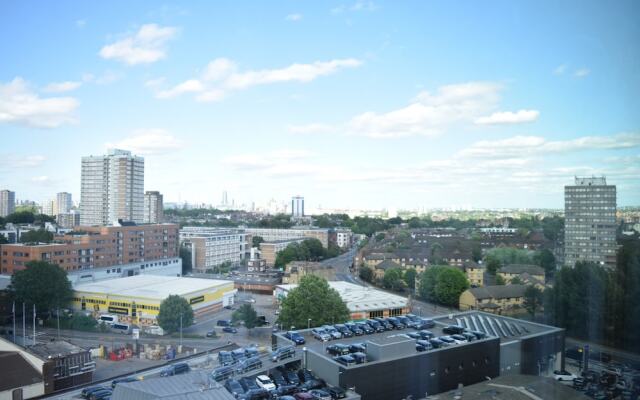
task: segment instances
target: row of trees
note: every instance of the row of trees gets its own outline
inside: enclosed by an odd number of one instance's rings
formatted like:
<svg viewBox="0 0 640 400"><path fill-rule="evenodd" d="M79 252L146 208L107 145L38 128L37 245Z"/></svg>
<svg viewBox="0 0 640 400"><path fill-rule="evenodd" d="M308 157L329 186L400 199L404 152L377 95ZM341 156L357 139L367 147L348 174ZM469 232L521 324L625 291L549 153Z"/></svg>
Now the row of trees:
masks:
<svg viewBox="0 0 640 400"><path fill-rule="evenodd" d="M5 228L6 223L21 224L34 224L42 226L47 222L55 223L55 218L51 216L43 214L38 214L31 211L17 211L5 217L0 217L0 227Z"/></svg>
<svg viewBox="0 0 640 400"><path fill-rule="evenodd" d="M577 337L636 352L640 352L640 342L637 337L640 330L640 259L640 238L636 237L621 239L615 268L608 268L595 264L578 262L574 268L564 267L556 273L554 287L545 290L544 299L545 316L550 324L565 328L569 336Z"/></svg>
<svg viewBox="0 0 640 400"><path fill-rule="evenodd" d="M469 283L464 273L457 268L446 266L433 266L421 274L419 288L418 292L420 296L426 300L454 307L458 305L460 296L463 292L469 288Z"/></svg>
<svg viewBox="0 0 640 400"><path fill-rule="evenodd" d="M293 243L289 245L283 250L278 253L274 264L277 267L282 268L291 261L318 261L334 257L340 254L341 251L339 247L333 244L330 244L328 249L325 249L320 241L314 238L308 238L299 243Z"/></svg>
<svg viewBox="0 0 640 400"><path fill-rule="evenodd" d="M533 251L508 247L502 248L495 248L488 251L484 257L485 264L488 272L495 275L498 269L509 264L530 264L537 265L543 268L548 275L553 275L556 269L556 262L555 257L549 249L542 249L537 251Z"/></svg>

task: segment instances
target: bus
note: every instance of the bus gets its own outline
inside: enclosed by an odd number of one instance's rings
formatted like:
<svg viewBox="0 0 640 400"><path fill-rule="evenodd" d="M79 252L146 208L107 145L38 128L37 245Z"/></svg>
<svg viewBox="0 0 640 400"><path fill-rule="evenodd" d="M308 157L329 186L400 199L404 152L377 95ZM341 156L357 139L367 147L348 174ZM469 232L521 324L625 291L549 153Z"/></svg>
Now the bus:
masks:
<svg viewBox="0 0 640 400"><path fill-rule="evenodd" d="M131 330L130 325L119 323L115 323L110 326L111 330L124 334L130 334Z"/></svg>
<svg viewBox="0 0 640 400"><path fill-rule="evenodd" d="M117 315L109 314L103 314L98 317L98 323L102 323L103 322L108 325L110 326L116 323L118 323L118 317Z"/></svg>

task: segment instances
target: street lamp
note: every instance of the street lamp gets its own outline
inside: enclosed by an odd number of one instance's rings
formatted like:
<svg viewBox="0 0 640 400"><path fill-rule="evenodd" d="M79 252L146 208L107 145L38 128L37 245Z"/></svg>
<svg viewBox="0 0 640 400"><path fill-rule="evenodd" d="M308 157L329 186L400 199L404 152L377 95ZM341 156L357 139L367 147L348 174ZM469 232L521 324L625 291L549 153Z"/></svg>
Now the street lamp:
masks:
<svg viewBox="0 0 640 400"><path fill-rule="evenodd" d="M308 319L308 325L307 329L310 329L310 321L313 319L309 318Z"/></svg>

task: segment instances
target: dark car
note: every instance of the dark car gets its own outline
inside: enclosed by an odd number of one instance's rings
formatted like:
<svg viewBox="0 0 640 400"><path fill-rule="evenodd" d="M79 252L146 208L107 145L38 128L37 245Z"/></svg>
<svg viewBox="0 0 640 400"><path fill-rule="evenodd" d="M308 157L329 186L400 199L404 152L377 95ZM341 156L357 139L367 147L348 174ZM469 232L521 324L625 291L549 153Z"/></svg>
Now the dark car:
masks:
<svg viewBox="0 0 640 400"><path fill-rule="evenodd" d="M349 345L349 350L351 353L360 352L366 352L366 346L363 344L354 343L354 344Z"/></svg>
<svg viewBox="0 0 640 400"><path fill-rule="evenodd" d="M276 386L279 387L284 386L288 384L286 380L280 371L280 370L275 369L277 370L273 370L269 376Z"/></svg>
<svg viewBox="0 0 640 400"><path fill-rule="evenodd" d="M246 358L245 348L239 348L232 351L231 350L231 355L235 363L236 362L240 361Z"/></svg>
<svg viewBox="0 0 640 400"><path fill-rule="evenodd" d="M315 400L331 400L331 395L327 392L325 390L319 389L314 389L308 392L313 396Z"/></svg>
<svg viewBox="0 0 640 400"><path fill-rule="evenodd" d="M258 388L256 389L251 389L246 392L242 398L245 400L264 400L271 399L272 395L271 394L268 390L262 388Z"/></svg>
<svg viewBox="0 0 640 400"><path fill-rule="evenodd" d="M244 349L246 358L250 358L259 356L259 352L257 348L252 346Z"/></svg>
<svg viewBox="0 0 640 400"><path fill-rule="evenodd" d="M377 321L386 329L384 330L393 330L394 328L394 326L385 318L381 318L377 317L379 318L373 318Z"/></svg>
<svg viewBox="0 0 640 400"><path fill-rule="evenodd" d="M101 400L111 396L112 394L112 390L107 388L102 388L102 389L95 391L94 391L88 396L89 400Z"/></svg>
<svg viewBox="0 0 640 400"><path fill-rule="evenodd" d="M217 322L217 326L221 326L225 327L233 325L232 324L231 320L218 320Z"/></svg>
<svg viewBox="0 0 640 400"><path fill-rule="evenodd" d="M312 396L311 394L304 392L299 392L301 393L296 393L294 396L295 400L314 400L313 394Z"/></svg>
<svg viewBox="0 0 640 400"><path fill-rule="evenodd" d="M427 340L419 340L417 341L416 342L416 346L420 346L424 349L418 349L418 351L424 351L431 350L435 347L431 344L431 342Z"/></svg>
<svg viewBox="0 0 640 400"><path fill-rule="evenodd" d="M232 333L234 334L238 332L238 330L234 327L230 326L226 326L222 328L222 331L228 333Z"/></svg>
<svg viewBox="0 0 640 400"><path fill-rule="evenodd" d="M334 325L334 327L337 331L341 333L344 338L349 338L354 336L353 332L343 324L338 324Z"/></svg>
<svg viewBox="0 0 640 400"><path fill-rule="evenodd" d="M279 399L283 398L281 396L285 396L294 394L298 392L299 390L297 385L283 385L278 387L275 391L275 395L280 396L278 397Z"/></svg>
<svg viewBox="0 0 640 400"><path fill-rule="evenodd" d="M332 355L343 355L348 354L350 353L349 348L349 346L344 344L333 344L328 346L327 345L326 352Z"/></svg>
<svg viewBox="0 0 640 400"><path fill-rule="evenodd" d="M126 377L124 378L119 378L112 381L111 386L113 388L114 388L120 383L125 383L138 381L138 379L134 377Z"/></svg>
<svg viewBox="0 0 640 400"><path fill-rule="evenodd" d="M414 332L410 332L405 334L412 339L417 340L422 339L422 336L419 334Z"/></svg>
<svg viewBox="0 0 640 400"><path fill-rule="evenodd" d="M429 341L433 347L437 349L438 348L444 347L446 346L445 342L442 341L436 338L430 338Z"/></svg>
<svg viewBox="0 0 640 400"><path fill-rule="evenodd" d="M233 357L231 352L227 351L220 351L218 354L218 363L223 366L232 365L235 361Z"/></svg>
<svg viewBox="0 0 640 400"><path fill-rule="evenodd" d="M216 336L216 332L213 330L209 331L207 331L206 336L206 337L211 338Z"/></svg>
<svg viewBox="0 0 640 400"><path fill-rule="evenodd" d="M305 344L305 340L303 336L301 335L296 331L288 331L284 336L292 341L297 345L300 345Z"/></svg>
<svg viewBox="0 0 640 400"><path fill-rule="evenodd" d="M473 334L469 332L465 332L461 334L461 335L465 337L468 342L474 341L477 340L476 336Z"/></svg>
<svg viewBox="0 0 640 400"><path fill-rule="evenodd" d="M300 379L295 371L289 370L284 370L283 375L289 384L294 385L298 385L301 383Z"/></svg>
<svg viewBox="0 0 640 400"><path fill-rule="evenodd" d="M360 336L364 334L364 331L354 323L346 323L345 326L352 331L353 334L357 336Z"/></svg>
<svg viewBox="0 0 640 400"><path fill-rule="evenodd" d="M343 356L338 356L333 358L334 360L335 361L346 366L348 366L356 364L356 362L355 358L351 355L341 355Z"/></svg>
<svg viewBox="0 0 640 400"><path fill-rule="evenodd" d="M237 398L244 394L245 390L240 383L240 382L234 379L228 379L225 384L225 388L233 395Z"/></svg>
<svg viewBox="0 0 640 400"><path fill-rule="evenodd" d="M164 377L176 375L185 373L190 371L190 368L188 364L184 363L177 363L172 365L171 365L161 371L160 376Z"/></svg>
<svg viewBox="0 0 640 400"><path fill-rule="evenodd" d="M325 386L325 382L323 380L317 379L312 379L307 381L306 381L299 386L299 389L303 391L308 391L321 388Z"/></svg>
<svg viewBox="0 0 640 400"><path fill-rule="evenodd" d="M330 395L332 399L336 400L346 398L346 392L342 388L334 386L332 386L325 389Z"/></svg>
<svg viewBox="0 0 640 400"><path fill-rule="evenodd" d="M364 332L367 334L371 334L375 333L375 329L373 328L368 324L364 322L360 322L356 323L357 328L358 327Z"/></svg>
<svg viewBox="0 0 640 400"><path fill-rule="evenodd" d="M356 352L351 354L351 357L353 357L356 363L357 364L361 364L366 362L367 360L366 354L362 352Z"/></svg>
<svg viewBox="0 0 640 400"><path fill-rule="evenodd" d="M413 322L413 321L405 316L397 316L399 317L395 317L399 322L406 326L409 326L410 323Z"/></svg>
<svg viewBox="0 0 640 400"><path fill-rule="evenodd" d="M259 357L252 357L242 361L238 364L236 368L236 372L240 373L244 373L250 371L261 368L262 366L262 362Z"/></svg>
<svg viewBox="0 0 640 400"><path fill-rule="evenodd" d="M368 319L366 322L377 332L384 332L385 330L384 326L378 321L374 319Z"/></svg>
<svg viewBox="0 0 640 400"><path fill-rule="evenodd" d="M400 330L405 328L405 325L396 318L394 317L390 317L386 320L388 320L390 324L394 327L394 329Z"/></svg>
<svg viewBox="0 0 640 400"><path fill-rule="evenodd" d="M421 330L417 332L421 337L421 338L426 340L427 339L433 338L435 336L431 331L425 330Z"/></svg>
<svg viewBox="0 0 640 400"><path fill-rule="evenodd" d="M486 334L484 332L476 331L470 331L471 334L475 335L478 340L486 338Z"/></svg>
<svg viewBox="0 0 640 400"><path fill-rule="evenodd" d="M419 321L415 321L413 327L418 330L427 329L433 328L435 326L435 322L433 320L425 318L421 318Z"/></svg>
<svg viewBox="0 0 640 400"><path fill-rule="evenodd" d="M234 370L232 366L223 366L214 369L211 374L211 378L217 382L221 382L229 378L233 375Z"/></svg>
<svg viewBox="0 0 640 400"><path fill-rule="evenodd" d="M82 389L81 394L82 397L85 398L89 398L89 397L93 392L106 389L108 388L101 386L92 386L94 387L90 387Z"/></svg>
<svg viewBox="0 0 640 400"><path fill-rule="evenodd" d="M456 343L456 341L452 338L449 336L445 336L447 335L437 338L441 341L445 343L445 345L452 345Z"/></svg>
<svg viewBox="0 0 640 400"><path fill-rule="evenodd" d="M246 377L242 377L239 381L243 387L246 391L258 389L260 389L260 388L257 384L254 378Z"/></svg>
<svg viewBox="0 0 640 400"><path fill-rule="evenodd" d="M284 346L274 350L271 354L271 358L273 362L277 362L284 359L291 358L295 356L295 347L293 346Z"/></svg>
<svg viewBox="0 0 640 400"><path fill-rule="evenodd" d="M305 382L309 380L314 380L315 378L311 372L309 370L305 369L300 369L298 372L298 376L302 382Z"/></svg>
<svg viewBox="0 0 640 400"><path fill-rule="evenodd" d="M460 334L464 332L465 330L465 328L461 326L457 325L449 325L442 329L443 333L450 334Z"/></svg>
<svg viewBox="0 0 640 400"><path fill-rule="evenodd" d="M459 342L466 342L468 341L467 337L461 334L455 334L450 337Z"/></svg>

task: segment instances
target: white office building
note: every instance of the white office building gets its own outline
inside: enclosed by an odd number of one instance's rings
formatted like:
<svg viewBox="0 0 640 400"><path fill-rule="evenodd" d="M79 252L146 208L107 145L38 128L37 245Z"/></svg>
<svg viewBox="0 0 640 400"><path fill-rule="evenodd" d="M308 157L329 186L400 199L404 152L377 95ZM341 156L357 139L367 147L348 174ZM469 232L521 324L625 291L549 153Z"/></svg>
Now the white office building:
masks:
<svg viewBox="0 0 640 400"><path fill-rule="evenodd" d="M292 199L291 203L292 217L295 218L300 218L304 217L304 197L300 196L293 196Z"/></svg>
<svg viewBox="0 0 640 400"><path fill-rule="evenodd" d="M15 211L15 192L7 190L0 190L0 217L5 217L11 214Z"/></svg>
<svg viewBox="0 0 640 400"><path fill-rule="evenodd" d="M183 227L180 231L180 245L190 248L192 255L192 266L194 271L201 272L214 268L226 262L236 265L240 263L245 253L247 244L246 233L241 230L237 229L202 227Z"/></svg>
<svg viewBox="0 0 640 400"><path fill-rule="evenodd" d="M107 155L82 157L81 196L80 210L81 214L81 225L108 225L121 220L143 223L144 217L144 159L138 156L134 156L128 151L114 149L109 151Z"/></svg>
<svg viewBox="0 0 640 400"><path fill-rule="evenodd" d="M144 223L162 223L164 219L163 204L163 196L160 192L156 191L147 191L144 196Z"/></svg>

